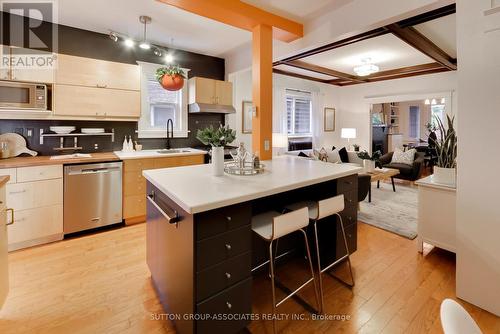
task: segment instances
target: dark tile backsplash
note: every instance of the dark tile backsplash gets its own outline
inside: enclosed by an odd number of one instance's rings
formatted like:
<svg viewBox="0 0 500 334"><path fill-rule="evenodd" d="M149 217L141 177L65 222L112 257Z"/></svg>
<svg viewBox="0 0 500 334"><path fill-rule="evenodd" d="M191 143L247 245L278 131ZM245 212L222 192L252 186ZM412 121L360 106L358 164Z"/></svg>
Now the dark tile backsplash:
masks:
<svg viewBox="0 0 500 334"><path fill-rule="evenodd" d="M4 120L0 119L0 134L12 132L17 133L26 138L28 148L36 151L41 155L55 155L60 153L54 150L55 147L59 147L59 138L47 137L44 138L44 144L40 146L40 129L48 131L50 126L62 125L67 126L75 126L78 130L84 127L94 127L105 128L107 133L113 129L115 134L115 141L111 143L111 137L105 136L91 136L78 138L78 145L83 147L82 153L105 152L121 150L123 142L125 136L131 135L133 139L143 145L143 149L148 149L165 148L166 142L166 138L152 139L138 139L136 131L137 129L137 122L102 121L83 121L61 120ZM195 138L198 129L211 125L217 126L224 123L224 114L188 114L188 127L190 131L188 138L176 138L171 140L171 147L189 147L198 146L202 144ZM65 140L65 146L73 146L73 137L67 137ZM28 130L32 129L33 137L27 137ZM94 147L97 143L97 149Z"/></svg>

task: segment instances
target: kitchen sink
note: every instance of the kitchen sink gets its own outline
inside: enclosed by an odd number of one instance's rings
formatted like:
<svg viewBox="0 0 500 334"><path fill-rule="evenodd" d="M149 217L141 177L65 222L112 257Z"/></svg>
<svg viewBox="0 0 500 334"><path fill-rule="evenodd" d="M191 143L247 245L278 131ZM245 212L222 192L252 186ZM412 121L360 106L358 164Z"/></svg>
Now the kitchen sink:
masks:
<svg viewBox="0 0 500 334"><path fill-rule="evenodd" d="M157 150L157 153L164 154L169 154L182 153L186 153L190 152L190 150L180 149L163 149L161 150Z"/></svg>

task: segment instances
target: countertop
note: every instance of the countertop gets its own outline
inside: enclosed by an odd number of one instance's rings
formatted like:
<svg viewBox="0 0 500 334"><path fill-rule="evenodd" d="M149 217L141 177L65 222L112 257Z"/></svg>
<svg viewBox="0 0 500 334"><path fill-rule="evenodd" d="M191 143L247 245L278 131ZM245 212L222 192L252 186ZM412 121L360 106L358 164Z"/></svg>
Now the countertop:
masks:
<svg viewBox="0 0 500 334"><path fill-rule="evenodd" d="M226 174L220 177L212 176L212 165L201 165L144 171L143 176L187 212L193 214L243 202L335 179L361 172L363 168L350 165L328 163L289 156L281 156L269 161L263 161L266 171L262 174L251 176L238 176Z"/></svg>
<svg viewBox="0 0 500 334"><path fill-rule="evenodd" d="M7 183L9 181L10 177L11 176L0 176L0 187Z"/></svg>
<svg viewBox="0 0 500 334"><path fill-rule="evenodd" d="M50 159L50 156L21 157L17 157L4 159L0 159L0 168L9 168L24 167L46 165L74 164L79 163L89 163L109 161L117 161L121 159L112 152L107 152L103 153L91 153L91 158L79 158L57 159Z"/></svg>
<svg viewBox="0 0 500 334"><path fill-rule="evenodd" d="M452 191L456 191L456 185L451 184L439 183L435 182L433 179L433 175L429 176L416 181L415 184L419 185L417 186L422 186L440 189Z"/></svg>
<svg viewBox="0 0 500 334"><path fill-rule="evenodd" d="M176 148L171 151L183 151L176 153L158 153L159 149L147 150L135 151L131 152L115 151L114 153L122 160L134 159L155 158L173 157L184 156L208 154L206 153L208 152L201 150L189 148Z"/></svg>

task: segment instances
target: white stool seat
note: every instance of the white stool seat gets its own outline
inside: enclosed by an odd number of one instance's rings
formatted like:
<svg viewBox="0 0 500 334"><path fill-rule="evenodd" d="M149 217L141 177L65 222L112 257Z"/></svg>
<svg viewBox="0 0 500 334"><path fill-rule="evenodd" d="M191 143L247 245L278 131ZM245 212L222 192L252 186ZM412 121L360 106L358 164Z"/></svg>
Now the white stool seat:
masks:
<svg viewBox="0 0 500 334"><path fill-rule="evenodd" d="M286 209L293 211L305 207L309 208L308 209L309 219L315 220L318 216L318 202L316 201L302 201L300 202L294 203L286 206Z"/></svg>
<svg viewBox="0 0 500 334"><path fill-rule="evenodd" d="M256 233L261 237L267 240L271 240L273 233L273 219L281 215L279 212L273 211L269 211L253 216L252 219L252 230Z"/></svg>
<svg viewBox="0 0 500 334"><path fill-rule="evenodd" d="M440 314L443 330L445 334L481 334L482 332L473 319L469 314L460 304L455 301L451 299L445 299L441 304L440 310Z"/></svg>

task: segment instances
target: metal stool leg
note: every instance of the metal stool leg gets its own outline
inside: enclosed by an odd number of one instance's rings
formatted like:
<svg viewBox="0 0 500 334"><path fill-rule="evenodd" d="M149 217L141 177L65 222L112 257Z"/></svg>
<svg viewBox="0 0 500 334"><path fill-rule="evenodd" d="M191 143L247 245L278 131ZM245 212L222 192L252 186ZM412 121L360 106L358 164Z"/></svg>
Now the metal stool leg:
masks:
<svg viewBox="0 0 500 334"><path fill-rule="evenodd" d="M319 246L318 237L317 226L317 222L315 219L313 223L314 229L315 245L317 257L318 273L319 288L320 300L320 305L319 312L322 313L324 312L324 295L322 281L321 264Z"/></svg>
<svg viewBox="0 0 500 334"><path fill-rule="evenodd" d="M311 276L313 280L315 295L317 306L321 313L322 305L322 299L320 302L320 298L318 293L318 289L315 278L314 269L312 261L310 249L308 240L306 232L302 229L300 230L303 234L306 247L307 256L310 268Z"/></svg>
<svg viewBox="0 0 500 334"><path fill-rule="evenodd" d="M273 247L273 243L271 242L269 246L269 264L271 280L272 292L272 297L273 305L272 303L273 323L273 333L277 333L275 314L276 310L276 298L275 283L274 266Z"/></svg>
<svg viewBox="0 0 500 334"><path fill-rule="evenodd" d="M339 219L340 224L344 242L345 247L346 251L346 255L344 256L340 259L334 262L334 265L342 260L347 259L348 264L351 278L351 284L346 282L343 280L329 273L331 276L339 280L345 284L351 287L354 287L355 283L353 275L351 263L350 258L350 253L347 242L344 226L342 218L337 212L336 214ZM333 264L328 267L324 269L326 270L330 268L333 267Z"/></svg>

